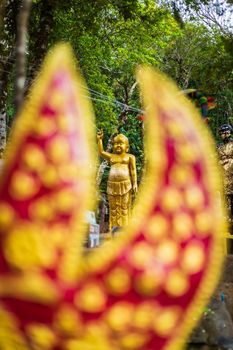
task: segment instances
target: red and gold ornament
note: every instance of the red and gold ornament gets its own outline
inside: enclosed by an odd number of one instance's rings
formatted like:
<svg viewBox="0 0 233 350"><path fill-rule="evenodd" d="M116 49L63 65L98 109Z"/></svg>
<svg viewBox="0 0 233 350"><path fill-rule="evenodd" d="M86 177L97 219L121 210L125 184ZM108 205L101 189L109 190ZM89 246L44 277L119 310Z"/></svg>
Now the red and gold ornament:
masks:
<svg viewBox="0 0 233 350"><path fill-rule="evenodd" d="M60 350L141 350L179 350L197 321L218 280L222 259L222 233L224 229L223 213L219 201L220 186L212 142L205 127L190 102L178 94L176 87L159 73L147 68L141 68L138 77L147 108L146 131L147 172L139 193L132 221L115 241L102 246L84 259L82 255L82 243L85 230L84 219L85 210L93 204L93 181L96 168L92 111L87 101L83 96L83 81L74 69L74 61L69 48L61 44L50 53L15 126L1 178L0 195L0 349L5 350L12 349L27 350L31 349Z"/></svg>

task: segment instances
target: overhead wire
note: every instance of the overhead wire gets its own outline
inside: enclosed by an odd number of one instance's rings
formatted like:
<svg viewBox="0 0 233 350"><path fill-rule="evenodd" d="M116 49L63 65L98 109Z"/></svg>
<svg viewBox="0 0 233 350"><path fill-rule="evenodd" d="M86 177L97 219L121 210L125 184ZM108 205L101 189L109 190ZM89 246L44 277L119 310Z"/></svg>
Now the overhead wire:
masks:
<svg viewBox="0 0 233 350"><path fill-rule="evenodd" d="M137 108L124 103L119 101L115 99L110 98L110 97L99 92L91 88L87 88L86 86L82 85L82 89L89 92L90 96L86 95L84 96L94 101L103 103L115 106L123 107L124 108L128 111L136 112L139 113L143 113L143 110ZM0 68L0 72L5 72L10 74L11 73L9 70L5 70L2 68ZM34 79L27 79L27 82L29 83ZM14 65L14 63L9 63L9 65ZM1 57L0 60L1 62ZM94 94L94 98L93 96Z"/></svg>

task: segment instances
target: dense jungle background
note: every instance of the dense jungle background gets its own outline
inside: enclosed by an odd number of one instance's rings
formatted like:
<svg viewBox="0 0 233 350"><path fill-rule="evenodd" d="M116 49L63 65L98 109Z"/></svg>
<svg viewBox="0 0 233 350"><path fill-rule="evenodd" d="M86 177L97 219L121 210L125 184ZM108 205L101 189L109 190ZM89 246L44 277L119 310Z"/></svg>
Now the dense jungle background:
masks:
<svg viewBox="0 0 233 350"><path fill-rule="evenodd" d="M143 114L135 76L135 70L139 64L150 64L165 72L175 80L181 89L194 88L215 99L216 107L209 112L209 126L215 138L217 138L217 127L224 122L231 122L233 115L233 32L232 1L184 0L179 1L153 0L69 0L65 1L55 0L2 0L0 6L1 29L0 34L0 89L1 93L0 106L1 117L0 140L0 149L4 150L5 142L23 95L27 93L48 49L58 41L69 41L73 48L89 89L89 97L92 101L95 110L97 127L105 130L104 146L109 147L112 136L119 131L129 136L131 148L130 152L136 155L139 179L143 165ZM103 164L99 172L97 182L104 191L107 175L107 165ZM84 94L88 93L84 88Z"/></svg>

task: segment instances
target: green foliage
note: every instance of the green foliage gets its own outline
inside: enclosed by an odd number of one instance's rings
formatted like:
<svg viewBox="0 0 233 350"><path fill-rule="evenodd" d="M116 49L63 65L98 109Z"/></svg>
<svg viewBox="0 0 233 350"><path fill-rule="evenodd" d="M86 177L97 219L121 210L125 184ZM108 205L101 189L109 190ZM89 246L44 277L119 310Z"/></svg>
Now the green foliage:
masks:
<svg viewBox="0 0 233 350"><path fill-rule="evenodd" d="M59 41L67 41L71 43L83 74L87 83L88 89L83 88L83 94L88 96L92 101L95 111L97 128L105 129L105 146L110 135L117 131L124 133L129 138L131 151L137 157L137 166L139 177L142 170L144 158L143 147L143 127L137 116L141 114L140 95L137 89L135 78L135 71L139 64L148 64L158 67L174 79L182 89L187 88L197 88L216 98L218 107L210 112L210 126L215 136L218 125L232 117L233 96L232 92L233 78L233 66L232 35L223 33L220 29L208 29L202 24L183 18L179 10L181 5L188 5L194 8L208 1L194 0L164 1L165 5L173 3L173 7L161 6L162 1L146 0L69 0L61 2L60 0L34 0L31 15L29 31L29 49L28 58L31 71L37 69L40 63L38 56L42 56L49 47ZM12 115L13 73L8 86L8 114ZM102 190L105 185L107 173L103 177Z"/></svg>
<svg viewBox="0 0 233 350"><path fill-rule="evenodd" d="M163 59L160 64L160 68L173 78L179 85L181 89L194 88L202 91L208 96L213 96L217 102L217 107L209 112L209 125L212 131L214 137L218 140L217 130L220 125L227 122L232 123L233 111L233 95L232 91L233 83L233 58L231 46L226 44L231 42L231 37L222 35L222 33L216 30L209 30L203 25L191 23L186 23L186 25L169 48L165 50Z"/></svg>

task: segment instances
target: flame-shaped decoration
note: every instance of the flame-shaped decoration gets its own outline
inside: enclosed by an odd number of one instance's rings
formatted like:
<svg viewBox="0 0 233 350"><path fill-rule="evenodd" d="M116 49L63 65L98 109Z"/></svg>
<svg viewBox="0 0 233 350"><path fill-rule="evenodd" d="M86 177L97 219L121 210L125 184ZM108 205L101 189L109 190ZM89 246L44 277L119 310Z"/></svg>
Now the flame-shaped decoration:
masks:
<svg viewBox="0 0 233 350"><path fill-rule="evenodd" d="M148 69L141 68L138 75L142 88L147 113L146 160L147 171L135 208L134 219L117 240L102 247L84 259L81 255L84 228L83 213L92 203L91 195L95 193L92 187L93 171L95 166L93 139L93 125L90 108L83 96L83 83L74 71L74 63L70 49L61 44L50 54L25 106L16 123L2 176L0 191L0 243L0 349L91 350L145 350L160 349L171 350L180 349L199 316L218 279L222 258L222 233L224 229L223 214L219 201L220 191L213 147L204 126L192 106L165 77Z"/></svg>

